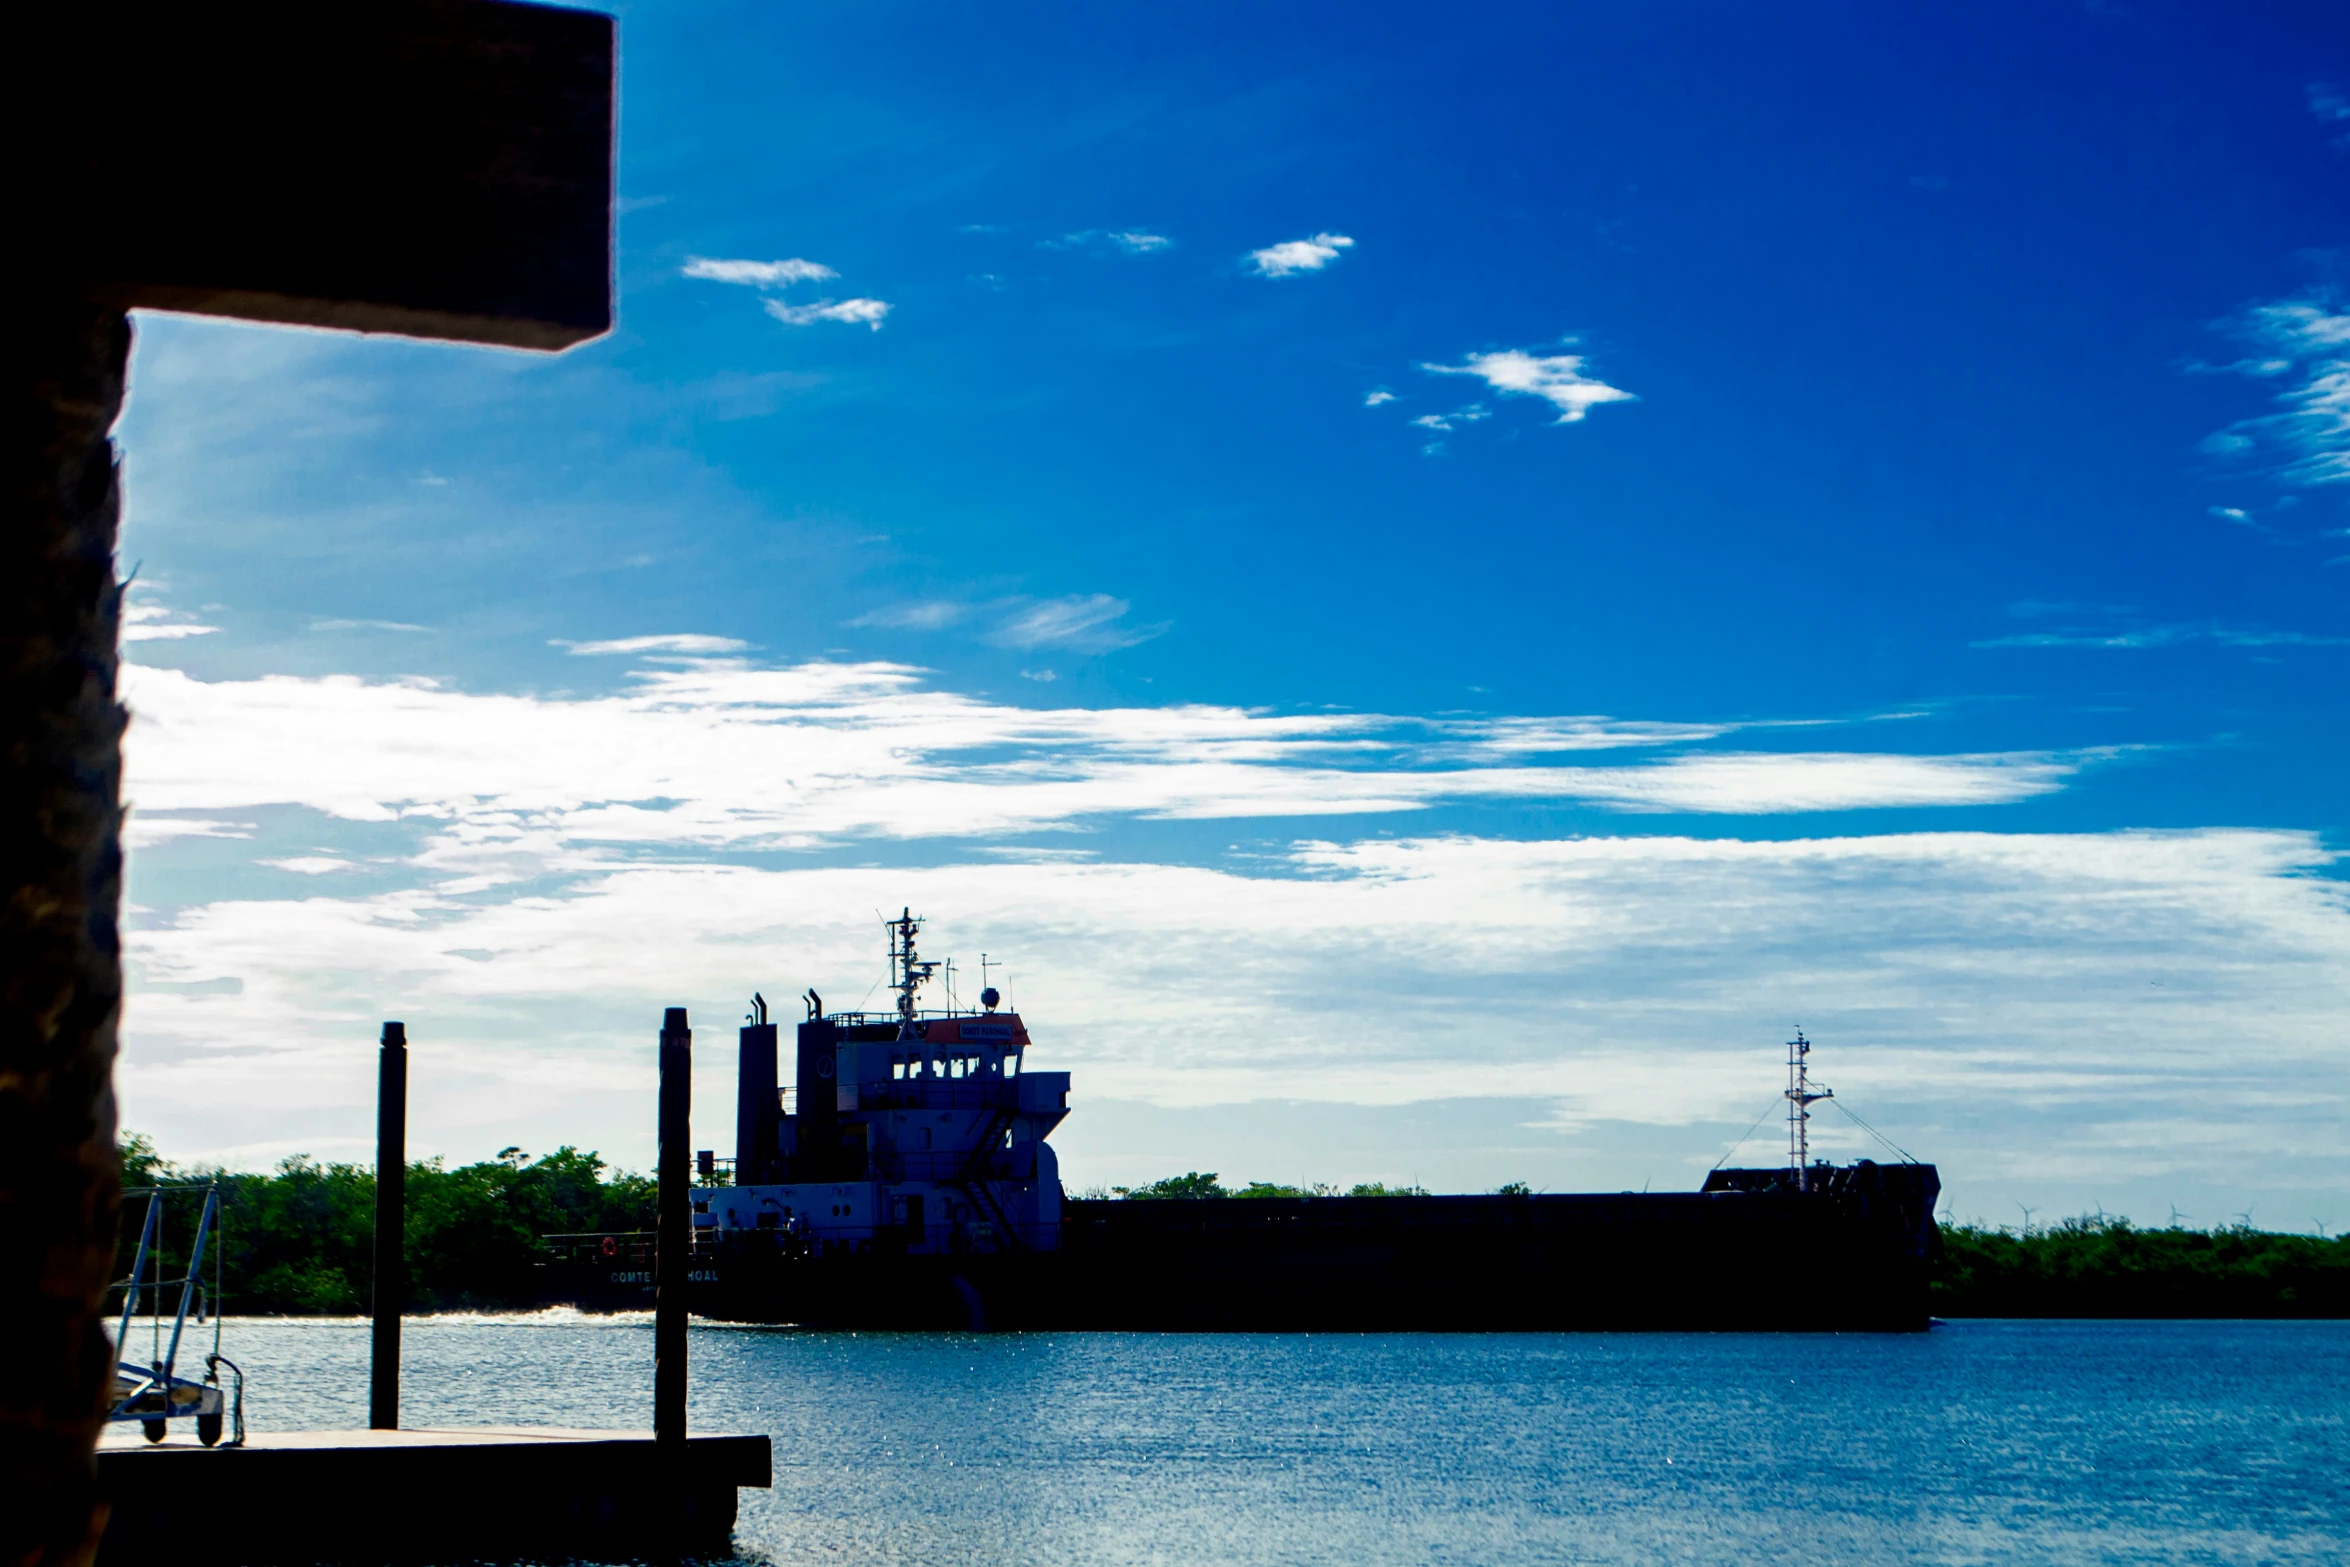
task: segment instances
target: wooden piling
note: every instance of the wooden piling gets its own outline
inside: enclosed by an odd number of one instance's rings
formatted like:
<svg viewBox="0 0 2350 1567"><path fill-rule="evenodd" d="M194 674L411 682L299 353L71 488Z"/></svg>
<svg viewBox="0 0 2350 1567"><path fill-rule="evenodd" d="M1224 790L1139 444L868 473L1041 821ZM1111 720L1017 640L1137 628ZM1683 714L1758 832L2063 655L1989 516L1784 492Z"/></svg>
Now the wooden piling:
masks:
<svg viewBox="0 0 2350 1567"><path fill-rule="evenodd" d="M407 1059L404 1023L387 1020L382 1026L379 1072L370 1398L370 1428L395 1431L399 1425L400 1341L406 1282L404 1240L405 1111Z"/></svg>
<svg viewBox="0 0 2350 1567"><path fill-rule="evenodd" d="M686 1437L687 1375L687 1280L691 1242L690 1167L691 1038L686 1008L669 1008L660 1034L656 1168L657 1182L657 1222L655 1272L655 1439L658 1446L681 1450Z"/></svg>

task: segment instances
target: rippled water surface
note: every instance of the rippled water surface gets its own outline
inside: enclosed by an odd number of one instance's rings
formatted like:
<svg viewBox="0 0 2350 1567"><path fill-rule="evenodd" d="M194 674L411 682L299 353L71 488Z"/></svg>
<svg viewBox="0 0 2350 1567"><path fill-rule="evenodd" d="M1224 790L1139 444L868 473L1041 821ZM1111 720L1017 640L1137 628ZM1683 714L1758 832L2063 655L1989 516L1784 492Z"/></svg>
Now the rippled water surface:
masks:
<svg viewBox="0 0 2350 1567"><path fill-rule="evenodd" d="M1462 1563L2311 1563L2350 1563L2350 1324L1966 1322L1914 1336L1456 1336L858 1335L697 1326L692 1341L695 1427L773 1434L776 1489L746 1493L736 1542L745 1558L776 1563ZM650 1425L650 1319L548 1316L412 1320L405 1335L405 1424ZM231 1321L224 1348L248 1370L248 1422L276 1429L365 1425L367 1337L364 1323Z"/></svg>

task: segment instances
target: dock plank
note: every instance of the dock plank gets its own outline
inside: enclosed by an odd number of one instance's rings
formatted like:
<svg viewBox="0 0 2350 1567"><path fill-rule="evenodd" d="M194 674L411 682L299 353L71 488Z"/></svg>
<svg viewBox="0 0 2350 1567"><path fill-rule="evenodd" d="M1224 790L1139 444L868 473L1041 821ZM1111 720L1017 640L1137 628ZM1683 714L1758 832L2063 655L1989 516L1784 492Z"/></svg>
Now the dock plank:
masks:
<svg viewBox="0 0 2350 1567"><path fill-rule="evenodd" d="M98 1453L100 1486L112 1510L99 1561L126 1562L163 1550L180 1559L264 1561L390 1560L436 1554L569 1552L602 1555L723 1546L732 1531L739 1487L766 1488L772 1479L772 1447L767 1435L693 1435L675 1450L658 1445L650 1433L543 1427L251 1432L244 1446L203 1448L183 1422L167 1441L149 1445L134 1425L108 1431Z"/></svg>

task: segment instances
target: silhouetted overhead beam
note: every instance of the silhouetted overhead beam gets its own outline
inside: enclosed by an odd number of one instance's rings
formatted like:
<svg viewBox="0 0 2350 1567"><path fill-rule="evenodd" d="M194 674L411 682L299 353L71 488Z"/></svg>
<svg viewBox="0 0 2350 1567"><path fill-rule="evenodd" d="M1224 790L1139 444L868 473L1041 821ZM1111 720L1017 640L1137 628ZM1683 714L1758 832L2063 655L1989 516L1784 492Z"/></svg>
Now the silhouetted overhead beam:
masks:
<svg viewBox="0 0 2350 1567"><path fill-rule="evenodd" d="M380 0L217 6L137 0L66 0L11 24L13 154L27 177L18 208L31 224L21 248L42 288L97 303L537 349L561 349L610 329L614 22L603 14L479 0Z"/></svg>

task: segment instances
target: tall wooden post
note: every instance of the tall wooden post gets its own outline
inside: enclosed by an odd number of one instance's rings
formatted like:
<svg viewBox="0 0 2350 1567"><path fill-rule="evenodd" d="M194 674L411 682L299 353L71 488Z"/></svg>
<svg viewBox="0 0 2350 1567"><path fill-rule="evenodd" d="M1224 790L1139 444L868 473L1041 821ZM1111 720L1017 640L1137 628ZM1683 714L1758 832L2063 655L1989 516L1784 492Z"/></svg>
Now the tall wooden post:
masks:
<svg viewBox="0 0 2350 1567"><path fill-rule="evenodd" d="M370 1427L381 1430L398 1429L401 1324L407 1283L404 1248L405 1107L408 1057L403 1023L387 1020L382 1027L379 1071L370 1400Z"/></svg>
<svg viewBox="0 0 2350 1567"><path fill-rule="evenodd" d="M656 1168L657 1182L657 1223L655 1276L655 1435L658 1443L681 1447L685 1439L687 1396L687 1280L691 1247L690 1170L691 1035L685 1008L667 1008L660 1038Z"/></svg>

